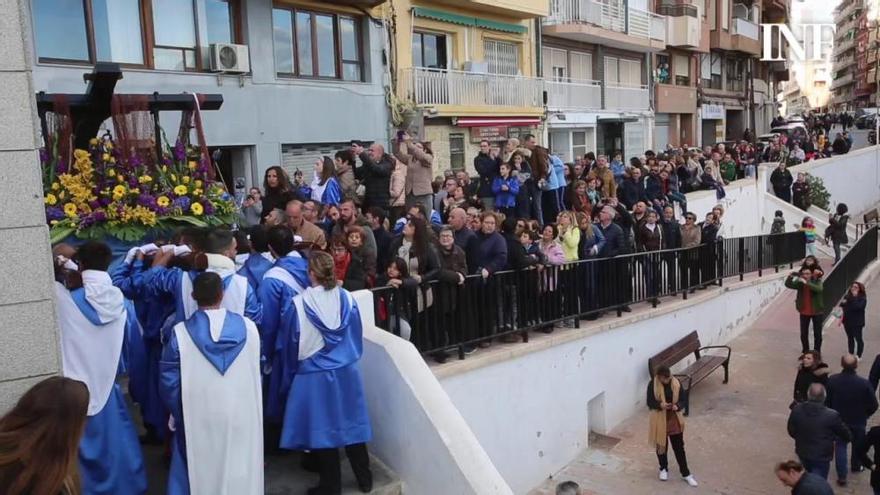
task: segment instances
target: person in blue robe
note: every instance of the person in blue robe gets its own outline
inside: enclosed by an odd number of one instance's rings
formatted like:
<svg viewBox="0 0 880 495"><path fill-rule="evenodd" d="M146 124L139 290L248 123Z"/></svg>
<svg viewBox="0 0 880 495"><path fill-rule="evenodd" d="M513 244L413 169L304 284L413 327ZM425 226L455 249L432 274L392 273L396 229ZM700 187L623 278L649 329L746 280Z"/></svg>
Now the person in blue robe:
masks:
<svg viewBox="0 0 880 495"><path fill-rule="evenodd" d="M117 375L132 367L126 356L131 356L132 351L126 348L131 344L132 335L140 335L140 330L133 305L113 283L107 271L112 259L112 251L105 243L90 241L79 247L76 256L82 279L82 286L70 290L59 283L55 283L57 320L59 324L62 356L62 372L64 376L84 382L88 387L90 396L88 417L78 451L80 476L83 494L110 495L142 494L146 492L147 484L144 462L136 431L128 411L121 388L115 381Z"/></svg>
<svg viewBox="0 0 880 495"><path fill-rule="evenodd" d="M246 277L251 286L258 291L264 275L268 270L272 268L274 262L268 248L267 239L267 234L265 226L255 226L248 230L248 240L250 244L250 254L244 259L242 267L238 270L238 274Z"/></svg>
<svg viewBox="0 0 880 495"><path fill-rule="evenodd" d="M223 279L224 287L223 307L230 311L247 317L259 325L262 318L262 311L258 296L245 277L235 273L234 259L236 252L236 242L232 232L219 228L209 232L201 242L207 262L206 271L217 273ZM203 270L185 271L178 267L168 267L174 256L171 251L160 251L154 258L152 267L146 271L142 282L147 293L151 296L169 295L173 297L175 313L173 323L187 320L197 309L197 305L191 296L192 282Z"/></svg>
<svg viewBox="0 0 880 495"><path fill-rule="evenodd" d="M335 165L332 159L328 156L324 156L316 161L314 178L311 184L309 198L317 202L326 206L338 206L342 200L342 190L337 179Z"/></svg>
<svg viewBox="0 0 880 495"><path fill-rule="evenodd" d="M171 462L166 493L170 495L187 495L191 493L262 494L264 486L263 473L262 414L259 354L259 335L256 327L250 320L222 308L223 280L215 273L205 272L195 278L192 295L200 307L189 319L174 326L163 349L161 364L161 397L171 412L173 429ZM197 460L192 464L187 460L190 456Z"/></svg>
<svg viewBox="0 0 880 495"><path fill-rule="evenodd" d="M266 272L258 292L263 311L263 317L261 325L261 341L262 351L261 355L264 360L264 372L266 376L265 413L267 420L273 424L280 423L287 396L280 394L282 364L279 360L285 356L276 352L276 342L287 342L289 335L278 336L282 314L283 301L289 301L311 285L308 275L308 263L299 252L294 249L295 237L289 228L282 226L274 226L268 232L268 245L271 253L276 259L274 266Z"/></svg>
<svg viewBox="0 0 880 495"><path fill-rule="evenodd" d="M320 478L319 486L309 489L308 494L341 494L341 482L339 448L344 447L361 491L369 492L373 486L366 443L372 436L359 363L363 350L362 324L358 306L349 292L337 286L332 256L323 252L312 252L309 257L309 276L312 286L284 304L281 320L289 339L278 347L285 354L282 386L287 396L280 446L287 450L310 450L317 462Z"/></svg>

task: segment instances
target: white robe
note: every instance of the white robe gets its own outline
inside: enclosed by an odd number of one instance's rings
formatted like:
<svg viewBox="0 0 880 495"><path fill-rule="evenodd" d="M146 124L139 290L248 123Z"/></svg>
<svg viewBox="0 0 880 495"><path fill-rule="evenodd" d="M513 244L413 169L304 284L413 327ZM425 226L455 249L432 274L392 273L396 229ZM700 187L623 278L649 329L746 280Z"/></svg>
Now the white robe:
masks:
<svg viewBox="0 0 880 495"><path fill-rule="evenodd" d="M223 376L204 356L190 336L183 323L178 323L174 328L180 355L181 395L186 443L188 477L192 494L231 495L261 495L264 490L262 407L259 334L254 323L245 318L247 337L244 347ZM226 316L226 309L206 310L210 323L211 338L216 342L219 338Z"/></svg>

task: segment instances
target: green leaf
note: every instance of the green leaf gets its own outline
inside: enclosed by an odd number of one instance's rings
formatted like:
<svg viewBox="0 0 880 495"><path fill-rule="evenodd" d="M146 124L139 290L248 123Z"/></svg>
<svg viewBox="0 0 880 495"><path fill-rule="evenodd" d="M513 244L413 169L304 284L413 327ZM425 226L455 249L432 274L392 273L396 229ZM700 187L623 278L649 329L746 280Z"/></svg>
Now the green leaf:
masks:
<svg viewBox="0 0 880 495"><path fill-rule="evenodd" d="M187 223L199 227L206 227L210 225L206 221L190 216L177 216L179 217L174 217L170 220Z"/></svg>
<svg viewBox="0 0 880 495"><path fill-rule="evenodd" d="M50 243L55 244L62 241L68 237L76 231L75 227L67 225L61 226L59 224L50 228Z"/></svg>

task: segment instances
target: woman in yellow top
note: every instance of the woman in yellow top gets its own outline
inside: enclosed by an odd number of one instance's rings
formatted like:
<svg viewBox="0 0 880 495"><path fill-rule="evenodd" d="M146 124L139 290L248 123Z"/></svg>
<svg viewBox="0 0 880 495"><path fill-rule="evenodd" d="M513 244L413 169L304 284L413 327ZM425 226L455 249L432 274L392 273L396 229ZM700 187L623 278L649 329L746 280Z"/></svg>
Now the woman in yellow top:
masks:
<svg viewBox="0 0 880 495"><path fill-rule="evenodd" d="M576 218L574 212L567 210L560 213L557 218L557 225L559 233L559 241L563 248L566 262L578 261L578 249L581 234L576 222Z"/></svg>

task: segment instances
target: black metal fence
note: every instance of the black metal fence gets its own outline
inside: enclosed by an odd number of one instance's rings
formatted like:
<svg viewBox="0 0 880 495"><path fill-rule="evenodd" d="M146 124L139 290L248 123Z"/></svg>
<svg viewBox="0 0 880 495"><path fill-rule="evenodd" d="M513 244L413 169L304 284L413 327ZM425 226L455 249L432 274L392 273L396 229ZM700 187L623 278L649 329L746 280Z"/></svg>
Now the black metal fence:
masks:
<svg viewBox="0 0 880 495"><path fill-rule="evenodd" d="M833 268L823 281L823 301L826 312L825 319L829 317L850 286L870 263L878 258L878 226L874 225L863 231L856 242Z"/></svg>
<svg viewBox="0 0 880 495"><path fill-rule="evenodd" d="M577 327L582 317L590 318L613 310L619 317L627 305L649 301L656 307L662 297L678 295L685 299L696 289L722 283L723 279L755 272L761 276L766 269L778 272L780 267L802 261L805 254L804 235L798 231L782 234L725 239L695 247L633 254L515 270L498 272L485 279L478 275L467 276L463 284L456 285L434 281L424 283L415 289L384 287L373 289L377 326L411 340L422 353L456 351L463 360L466 348L501 338L527 341L531 330L549 331L561 322Z"/></svg>

